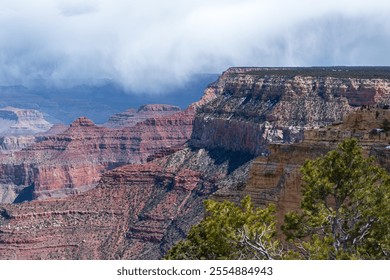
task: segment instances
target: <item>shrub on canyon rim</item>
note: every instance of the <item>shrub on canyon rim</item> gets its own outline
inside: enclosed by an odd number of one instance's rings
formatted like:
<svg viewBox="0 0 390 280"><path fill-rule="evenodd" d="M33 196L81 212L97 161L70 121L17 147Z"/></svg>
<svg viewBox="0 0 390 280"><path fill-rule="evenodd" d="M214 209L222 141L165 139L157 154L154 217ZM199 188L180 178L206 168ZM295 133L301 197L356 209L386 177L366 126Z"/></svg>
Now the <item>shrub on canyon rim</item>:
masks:
<svg viewBox="0 0 390 280"><path fill-rule="evenodd" d="M206 216L202 222L192 227L186 239L181 241L168 252L166 259L280 259L282 256L281 243L274 238L276 233L275 222L275 206L271 205L264 209L254 207L249 195L242 200L240 205L228 201L220 202L209 200L205 202Z"/></svg>

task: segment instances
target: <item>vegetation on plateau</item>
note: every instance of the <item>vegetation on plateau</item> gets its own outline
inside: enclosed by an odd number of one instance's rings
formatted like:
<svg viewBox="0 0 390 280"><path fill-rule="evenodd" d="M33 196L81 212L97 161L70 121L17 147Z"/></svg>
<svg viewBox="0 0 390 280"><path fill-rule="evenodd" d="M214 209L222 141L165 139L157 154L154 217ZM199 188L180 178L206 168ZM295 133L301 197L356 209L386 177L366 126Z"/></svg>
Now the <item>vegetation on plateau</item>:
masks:
<svg viewBox="0 0 390 280"><path fill-rule="evenodd" d="M342 66L338 66L336 67L279 67L261 68L250 71L244 73L244 75L267 76L277 76L292 77L299 76L322 77L331 77L345 79L353 78L358 79L390 79L390 67L382 66L381 67L375 66L356 66L352 67ZM237 73L232 73L232 75L237 75Z"/></svg>
<svg viewBox="0 0 390 280"><path fill-rule="evenodd" d="M181 241L170 250L166 256L167 259L390 259L390 176L385 170L375 165L373 157L365 158L355 139L348 139L341 143L338 148L315 160L308 160L301 169L302 175L302 189L303 195L300 211L288 213L281 228L283 233L277 234L275 212L275 205L270 205L264 209L255 207L248 196L238 205L228 201L220 202L209 200L205 202L206 216L202 222L192 227L186 239Z"/></svg>

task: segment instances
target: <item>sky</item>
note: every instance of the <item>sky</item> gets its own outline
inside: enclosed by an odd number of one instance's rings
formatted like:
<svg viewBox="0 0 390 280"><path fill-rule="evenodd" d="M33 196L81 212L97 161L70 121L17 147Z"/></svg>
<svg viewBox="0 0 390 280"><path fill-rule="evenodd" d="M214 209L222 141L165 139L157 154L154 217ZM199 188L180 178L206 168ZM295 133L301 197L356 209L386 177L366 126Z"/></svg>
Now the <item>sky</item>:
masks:
<svg viewBox="0 0 390 280"><path fill-rule="evenodd" d="M164 88L185 82L191 75L199 73L219 73L233 66L313 66L354 65L390 65L390 1L384 0L329 0L325 1L307 0L169 0L0 0L0 85L26 84L42 81L50 83L91 83L107 79L117 82L129 90L157 92Z"/></svg>

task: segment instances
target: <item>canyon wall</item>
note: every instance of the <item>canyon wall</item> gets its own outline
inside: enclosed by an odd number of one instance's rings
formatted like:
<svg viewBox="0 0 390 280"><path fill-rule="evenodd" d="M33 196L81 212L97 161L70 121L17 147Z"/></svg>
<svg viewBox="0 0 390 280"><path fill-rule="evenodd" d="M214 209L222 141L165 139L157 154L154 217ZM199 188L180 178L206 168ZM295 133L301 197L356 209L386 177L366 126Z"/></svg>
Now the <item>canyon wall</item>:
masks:
<svg viewBox="0 0 390 280"><path fill-rule="evenodd" d="M44 119L43 114L36 110L20 109L12 107L5 107L0 109L0 135L20 135L33 134L49 130L52 125Z"/></svg>
<svg viewBox="0 0 390 280"><path fill-rule="evenodd" d="M301 176L300 169L307 159L313 159L324 155L331 150L336 149L338 144L343 140L351 137L356 138L363 149L365 156L374 156L377 163L382 167L390 171L390 130L382 127L390 120L390 109L385 109L375 108L369 109L365 108L353 112L346 116L342 121L323 128L306 130L304 134L304 139L301 143L291 144L270 144L270 155L266 157L260 156L253 160L250 168L247 182L243 194L250 195L256 206L263 206L270 203L276 204L279 223L283 222L284 216L287 212L296 210L300 208L301 192Z"/></svg>
<svg viewBox="0 0 390 280"><path fill-rule="evenodd" d="M267 152L267 143L292 143L301 141L303 137L303 130L310 128L316 128L340 121L349 113L363 106L384 106L390 104L390 71L386 68L378 73L372 69L363 70L359 68L337 68L333 71L327 68L297 68L232 68L223 73L217 82L211 85L209 89L217 97L199 110L195 119L191 145L195 147L221 148L258 155Z"/></svg>
<svg viewBox="0 0 390 280"><path fill-rule="evenodd" d="M0 204L0 259L161 259L170 247L185 236L191 226L203 219L203 201L220 187L241 186L242 179L247 177L248 164L241 165L233 171L229 168L235 161L227 154L218 156L203 149L196 150L185 148L172 154L148 163L126 165L105 173L96 188L75 196L41 201L37 200L20 204Z"/></svg>

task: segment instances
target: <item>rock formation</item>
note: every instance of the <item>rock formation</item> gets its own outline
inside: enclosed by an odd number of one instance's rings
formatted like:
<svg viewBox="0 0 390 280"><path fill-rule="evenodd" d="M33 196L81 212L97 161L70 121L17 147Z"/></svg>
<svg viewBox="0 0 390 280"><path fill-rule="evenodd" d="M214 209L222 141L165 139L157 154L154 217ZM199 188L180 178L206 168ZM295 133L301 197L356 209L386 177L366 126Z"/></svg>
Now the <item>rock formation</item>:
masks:
<svg viewBox="0 0 390 280"><path fill-rule="evenodd" d="M165 116L171 115L180 111L180 108L176 106L161 104L150 104L142 106L137 110L133 109L128 109L127 111L113 115L109 119L109 120L103 125L110 128L114 128L129 127L136 125L138 123L150 118Z"/></svg>
<svg viewBox="0 0 390 280"><path fill-rule="evenodd" d="M366 156L371 155L375 156L378 164L390 171L390 127L384 129L384 125L390 120L390 109L371 108L373 109L360 109L346 116L343 121L335 123L323 128L307 130L304 134L304 139L301 143L293 144L274 144L270 145L270 155L266 157L262 156L253 160L250 170L247 183L243 193L250 195L256 205L265 205L269 203L277 204L279 221L282 222L285 214L290 211L296 210L300 208L301 193L301 178L300 167L304 164L307 159L314 159L325 154L331 150L336 148L338 143L345 139L352 137L358 139L359 143L364 149Z"/></svg>
<svg viewBox="0 0 390 280"><path fill-rule="evenodd" d="M203 198L212 190L212 184L202 179L200 173L185 169L175 172L153 164L128 165L107 173L95 189L70 199L43 201L36 201L29 203L3 206L0 210L0 255L2 259L137 259L141 258L154 259L161 257L162 248L168 244L172 245L172 239L178 239L171 232L182 235L193 222L199 221Z"/></svg>
<svg viewBox="0 0 390 280"><path fill-rule="evenodd" d="M12 107L5 107L0 109L0 153L8 153L20 150L33 144L36 140L35 135L39 133L43 133L47 131L51 128L52 124L45 120L42 113L36 110L30 109L20 109Z"/></svg>
<svg viewBox="0 0 390 280"><path fill-rule="evenodd" d="M0 256L4 259L157 259L162 257L177 240L183 238L191 225L200 221L203 216L203 201L213 193L218 186L240 186L240 180L247 177L248 164L244 164L233 171L229 168L237 161L227 154L214 154L203 149L197 150L186 148L175 153L145 164L135 164L122 166L104 174L97 187L81 194L60 199L37 201L19 204L4 204L0 206Z"/></svg>
<svg viewBox="0 0 390 280"><path fill-rule="evenodd" d="M390 68L334 68L232 68L223 73L217 82L210 86L209 90L217 97L200 109L194 121L194 132L190 143L196 147L221 148L249 153L256 155L267 152L267 144L285 142L292 143L301 141L303 137L303 131L308 128L324 126L340 120L349 113L359 108L363 105L371 105L375 104L384 106L390 104Z"/></svg>
<svg viewBox="0 0 390 280"><path fill-rule="evenodd" d="M36 139L37 138L33 135L10 135L6 136L0 136L0 152L3 154L9 154L16 151L19 151L35 143Z"/></svg>
<svg viewBox="0 0 390 280"><path fill-rule="evenodd" d="M34 110L20 109L12 107L6 107L0 109L0 135L20 135L33 134L49 130L52 125L44 119L43 115L40 111Z"/></svg>

